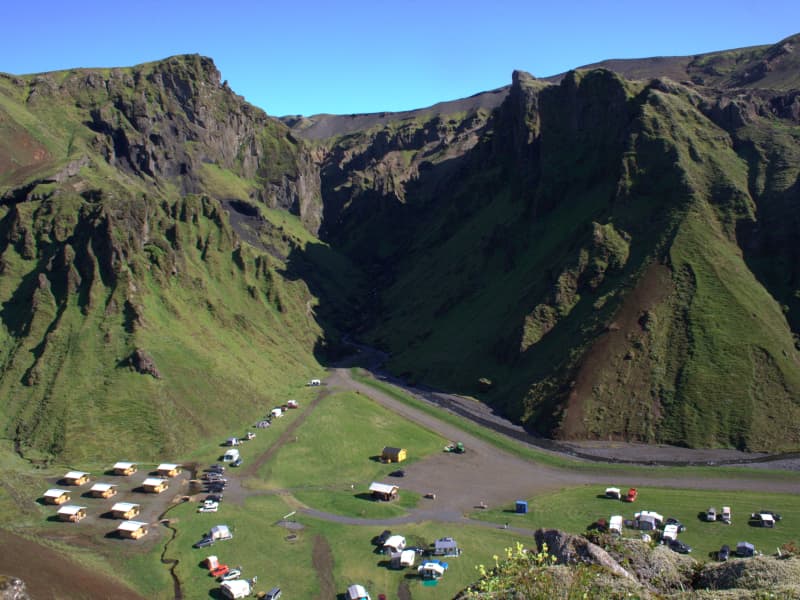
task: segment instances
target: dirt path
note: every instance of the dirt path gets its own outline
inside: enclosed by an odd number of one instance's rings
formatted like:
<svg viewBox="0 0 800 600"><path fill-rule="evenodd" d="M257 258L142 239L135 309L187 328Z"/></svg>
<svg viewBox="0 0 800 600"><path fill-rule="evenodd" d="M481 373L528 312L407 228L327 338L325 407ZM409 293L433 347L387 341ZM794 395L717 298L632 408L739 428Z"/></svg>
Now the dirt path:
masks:
<svg viewBox="0 0 800 600"><path fill-rule="evenodd" d="M333 573L333 567L334 559L332 551L326 538L321 535L316 535L313 542L312 559L312 564L317 574L320 586L319 600L326 600L336 597L336 588Z"/></svg>

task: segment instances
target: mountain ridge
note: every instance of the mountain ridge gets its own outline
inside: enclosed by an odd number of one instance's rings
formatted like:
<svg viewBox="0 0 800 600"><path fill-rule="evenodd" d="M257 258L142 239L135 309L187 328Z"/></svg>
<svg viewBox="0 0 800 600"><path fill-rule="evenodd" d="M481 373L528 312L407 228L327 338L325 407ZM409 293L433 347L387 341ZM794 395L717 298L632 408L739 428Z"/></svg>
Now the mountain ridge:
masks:
<svg viewBox="0 0 800 600"><path fill-rule="evenodd" d="M334 136L304 140L316 123L279 121L247 103L228 88L210 59L190 54L134 67L0 76L0 246L0 308L2 419L5 433L27 457L77 459L93 449L78 442L100 423L85 414L122 414L108 434L147 456L183 450L196 433L222 429L292 381L304 378L341 350L344 331L389 350L393 371L479 398L538 433L569 439L614 439L760 450L788 450L800 447L797 336L800 313L796 203L800 94L791 87L795 36L775 45L718 54L696 67L723 87L657 77L630 81L608 70L571 70L555 84L515 70L510 86L415 112L322 118L317 132ZM159 417L154 427L134 417L155 410ZM168 429L174 418L185 419L184 433ZM230 395L247 398L225 408ZM724 87L747 79L749 88Z"/></svg>

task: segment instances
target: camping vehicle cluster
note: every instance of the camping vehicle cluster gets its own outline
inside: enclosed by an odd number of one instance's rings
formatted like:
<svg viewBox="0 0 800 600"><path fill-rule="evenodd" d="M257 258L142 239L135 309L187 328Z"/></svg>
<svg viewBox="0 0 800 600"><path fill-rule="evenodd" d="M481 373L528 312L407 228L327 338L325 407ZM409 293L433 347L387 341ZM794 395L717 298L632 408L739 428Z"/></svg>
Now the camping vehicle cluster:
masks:
<svg viewBox="0 0 800 600"><path fill-rule="evenodd" d="M121 520L115 530L117 536L124 539L140 539L148 533L149 523L133 520L141 511L141 504L129 502L116 502L110 508L106 505L86 506L71 504L73 492L71 488L83 488L93 482L91 473L80 471L69 471L58 481L64 488L50 488L43 493L42 500L44 504L59 506L56 515L59 521L71 523L79 523L89 515L90 508L95 508L98 516L105 513L115 519ZM131 488L131 492L158 494L169 488L168 479L179 476L183 468L179 464L163 463L156 467L152 477L146 477L138 487ZM120 484L112 482L94 482L87 490L76 489L74 493L93 500L109 500L116 497L120 489ZM138 463L124 461L115 463L107 472L110 476L130 478L138 472Z"/></svg>
<svg viewBox="0 0 800 600"><path fill-rule="evenodd" d="M603 518L596 524L615 535L622 535L625 527L640 531L643 539L651 540L651 533L656 535L662 543L667 545L673 550L680 553L690 553L692 548L678 540L678 534L684 532L686 528L681 522L672 517L664 519L662 515L656 512L644 510L635 513L633 520L625 520L622 515L612 515L607 523ZM723 506L720 512L714 507L710 507L700 515L702 521L711 522L720 522L728 525L732 525L732 509L728 506ZM763 509L750 514L750 525L771 528L775 526L775 522L780 520L782 516L772 511ZM744 541L738 543L734 554L739 557L750 557L755 555L756 551L752 543ZM611 487L605 490L604 497L612 499L624 499L619 488ZM729 545L723 545L717 554L718 559L723 561L729 558L731 551ZM635 488L630 488L628 496L632 490L636 492ZM635 493L634 498L639 494Z"/></svg>
<svg viewBox="0 0 800 600"><path fill-rule="evenodd" d="M418 555L422 560L421 564L417 566L417 574L422 579L432 581L440 579L448 568L448 563L433 557L457 557L461 555L461 551L455 539L448 537L439 538L427 547L408 547L405 538L401 535L393 534L390 530L386 530L372 540L377 552L389 556L389 567L395 569L413 568Z"/></svg>

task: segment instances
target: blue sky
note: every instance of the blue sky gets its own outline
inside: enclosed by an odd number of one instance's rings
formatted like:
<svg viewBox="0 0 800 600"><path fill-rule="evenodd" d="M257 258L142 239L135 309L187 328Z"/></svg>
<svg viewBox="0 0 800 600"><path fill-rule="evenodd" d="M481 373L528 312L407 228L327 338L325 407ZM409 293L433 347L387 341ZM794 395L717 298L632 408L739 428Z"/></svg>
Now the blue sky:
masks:
<svg viewBox="0 0 800 600"><path fill-rule="evenodd" d="M0 71L19 74L80 67L128 66L186 52L211 56L233 90L272 115L392 111L418 108L509 84L514 68L545 76L608 58L626 58L691 54L774 42L800 31L800 1L786 0L758 3L751 0L707 1L537 1L408 0L276 1L139 0L122 5L112 1L7 1L3 7L4 30L0 38Z"/></svg>

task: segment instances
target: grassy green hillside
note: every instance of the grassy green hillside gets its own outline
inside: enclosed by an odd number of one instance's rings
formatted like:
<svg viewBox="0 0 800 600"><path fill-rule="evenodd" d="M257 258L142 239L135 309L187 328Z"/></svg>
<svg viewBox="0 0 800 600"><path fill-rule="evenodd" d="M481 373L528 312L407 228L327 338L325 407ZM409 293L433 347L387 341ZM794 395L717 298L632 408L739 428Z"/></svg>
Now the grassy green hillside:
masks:
<svg viewBox="0 0 800 600"><path fill-rule="evenodd" d="M219 82L219 74L209 60L190 55L128 69L76 71L0 79L0 112L4 143L0 147L0 428L26 458L77 462L96 459L111 449L144 459L186 454L199 437L219 434L250 419L256 410L277 401L315 372L328 345L315 294L298 273L313 264L318 279L333 279L332 270L348 283L348 293L327 285L329 303L341 302L360 287L356 271L313 237L319 196L302 181L309 160L303 145L291 139L285 126L249 106Z"/></svg>

